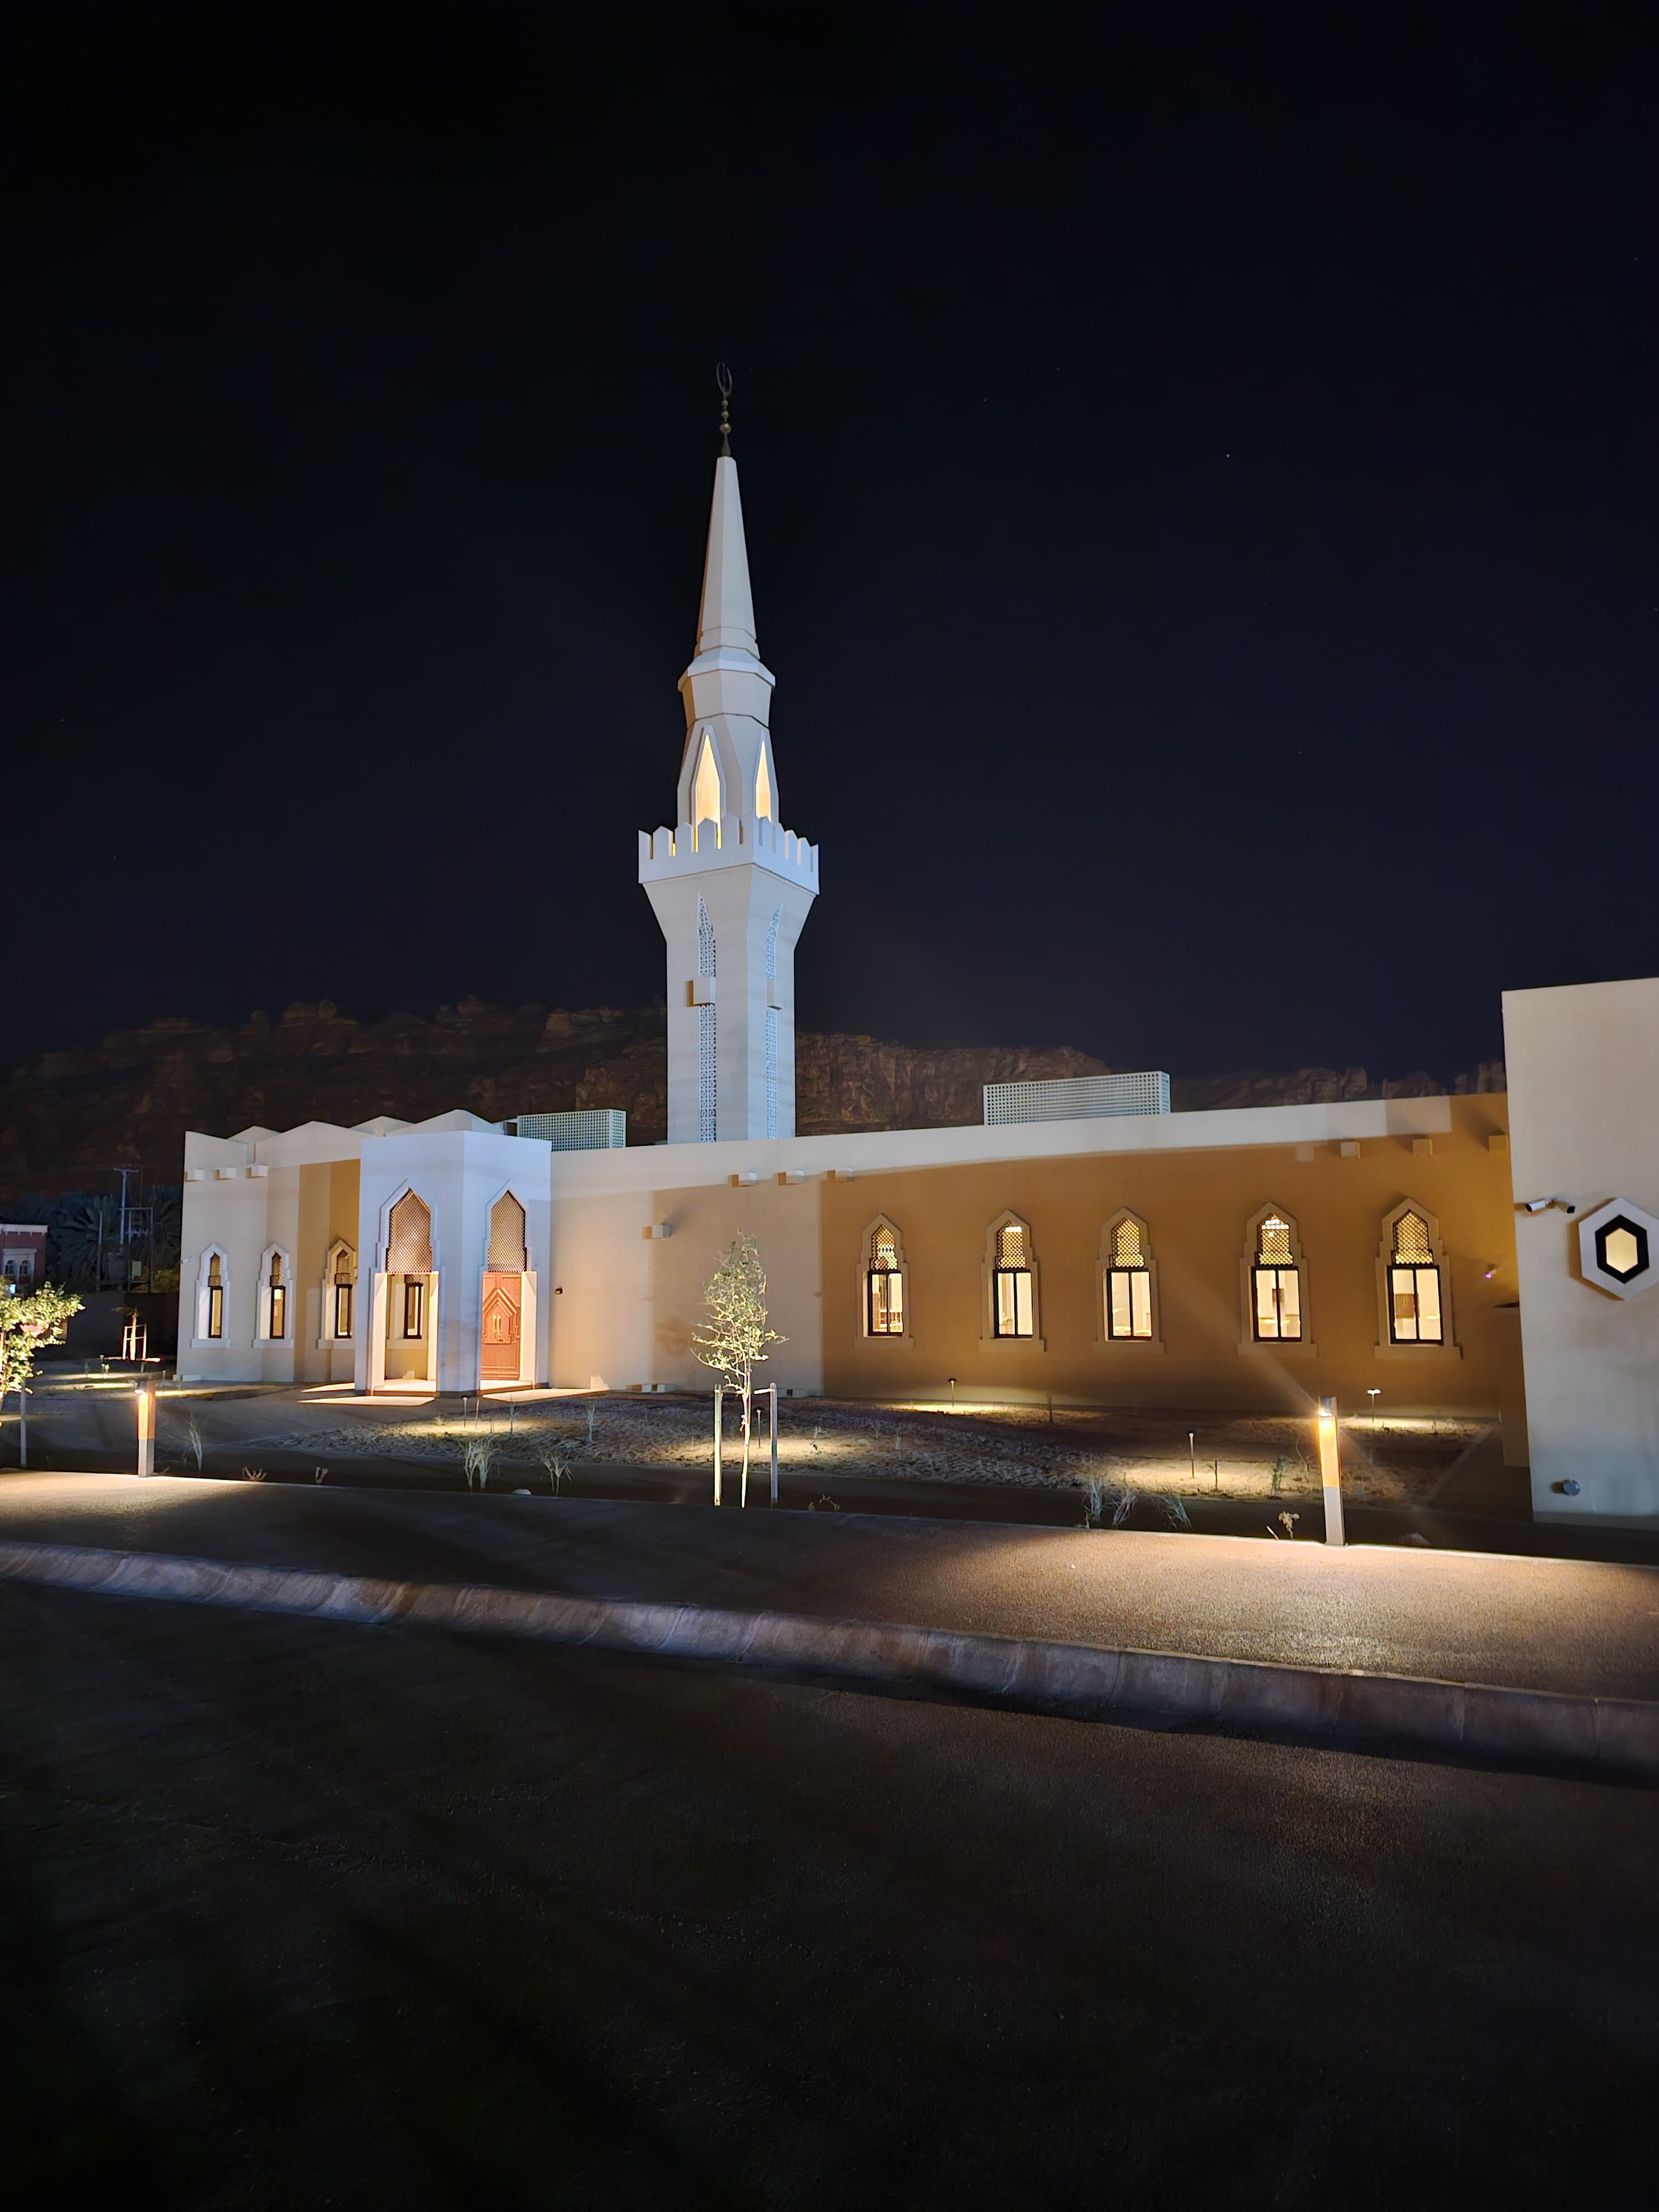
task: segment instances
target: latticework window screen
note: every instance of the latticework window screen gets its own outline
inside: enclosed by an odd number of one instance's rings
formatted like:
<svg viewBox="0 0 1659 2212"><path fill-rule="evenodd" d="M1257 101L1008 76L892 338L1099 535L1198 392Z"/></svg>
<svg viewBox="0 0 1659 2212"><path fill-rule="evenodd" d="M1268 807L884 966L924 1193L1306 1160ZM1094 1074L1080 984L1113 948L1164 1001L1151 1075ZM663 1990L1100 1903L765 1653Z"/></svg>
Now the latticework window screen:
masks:
<svg viewBox="0 0 1659 2212"><path fill-rule="evenodd" d="M1147 1263L1142 1249L1141 1231L1139 1223L1125 1221L1118 1225L1114 1237L1113 1267L1121 1269L1144 1268Z"/></svg>
<svg viewBox="0 0 1659 2212"><path fill-rule="evenodd" d="M1027 1231L1023 1224L1006 1224L997 1232L996 1265L999 1269L1027 1269L1032 1265Z"/></svg>
<svg viewBox="0 0 1659 2212"><path fill-rule="evenodd" d="M386 1272L396 1274L428 1274L433 1272L430 1210L424 1201L411 1191L400 1199L391 1211L388 1230Z"/></svg>
<svg viewBox="0 0 1659 2212"><path fill-rule="evenodd" d="M1289 1224L1276 1215L1270 1214L1261 1222L1259 1233L1259 1261L1264 1264L1285 1264L1293 1261Z"/></svg>
<svg viewBox="0 0 1659 2212"><path fill-rule="evenodd" d="M521 1272L526 1266L526 1216L524 1207L510 1192L499 1198L491 1210L488 1268L492 1272Z"/></svg>
<svg viewBox="0 0 1659 2212"><path fill-rule="evenodd" d="M896 1232L891 1228L883 1225L877 1227L872 1237L870 1255L871 1265L878 1268L892 1269L899 1266Z"/></svg>
<svg viewBox="0 0 1659 2212"><path fill-rule="evenodd" d="M1395 1225L1394 1257L1396 1262L1403 1265L1431 1263L1434 1256L1429 1243L1426 1223L1414 1212L1408 1212L1401 1216Z"/></svg>
<svg viewBox="0 0 1659 2212"><path fill-rule="evenodd" d="M350 1285L356 1282L356 1255L350 1247L341 1245L335 1253L332 1280L336 1285Z"/></svg>

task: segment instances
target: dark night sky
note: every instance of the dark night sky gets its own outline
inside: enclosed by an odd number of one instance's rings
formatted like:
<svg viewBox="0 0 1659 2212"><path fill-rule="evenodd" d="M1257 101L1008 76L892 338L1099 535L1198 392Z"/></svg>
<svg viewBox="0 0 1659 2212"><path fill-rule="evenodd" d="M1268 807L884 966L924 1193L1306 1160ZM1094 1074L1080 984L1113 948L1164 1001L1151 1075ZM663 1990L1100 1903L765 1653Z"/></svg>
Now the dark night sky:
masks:
<svg viewBox="0 0 1659 2212"><path fill-rule="evenodd" d="M938 11L334 5L38 9L7 63L3 736L8 873L33 915L6 958L5 1058L173 1011L222 1018L326 994L357 1013L459 999L635 1003L661 991L660 942L635 878L635 834L671 811L714 440L712 363L727 358L785 822L823 842L824 888L799 956L800 1021L927 1042L1073 1042L1120 1065L1194 1072L1319 1062L1450 1071L1498 1049L1501 988L1656 971L1658 72L1635 9L1277 9Z"/></svg>

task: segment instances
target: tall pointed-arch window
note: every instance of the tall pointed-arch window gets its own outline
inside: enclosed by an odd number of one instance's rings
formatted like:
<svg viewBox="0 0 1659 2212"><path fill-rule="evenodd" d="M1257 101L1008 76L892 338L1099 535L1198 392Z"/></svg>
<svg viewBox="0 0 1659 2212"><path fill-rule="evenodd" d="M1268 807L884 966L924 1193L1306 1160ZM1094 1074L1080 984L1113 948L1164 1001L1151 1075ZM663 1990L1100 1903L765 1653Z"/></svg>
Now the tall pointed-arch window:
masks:
<svg viewBox="0 0 1659 2212"><path fill-rule="evenodd" d="M281 1253L274 1253L270 1258L267 1287L267 1334L272 1340L282 1340L286 1334L288 1287L284 1275L283 1260Z"/></svg>
<svg viewBox="0 0 1659 2212"><path fill-rule="evenodd" d="M995 1233L992 1280L992 1332L996 1338L1031 1338L1035 1334L1035 1273L1029 1227L1021 1223L1010 1221L1000 1225Z"/></svg>
<svg viewBox="0 0 1659 2212"><path fill-rule="evenodd" d="M503 1194L495 1203L489 1217L489 1241L486 1266L490 1271L522 1272L526 1266L526 1213L524 1206L511 1192Z"/></svg>
<svg viewBox="0 0 1659 2212"><path fill-rule="evenodd" d="M204 1336L213 1340L222 1340L224 1334L224 1286L223 1267L221 1256L216 1252L210 1256L206 1285Z"/></svg>
<svg viewBox="0 0 1659 2212"><path fill-rule="evenodd" d="M327 1291L330 1305L331 1334L336 1340L349 1340L353 1336L355 1296L356 1256L349 1246L342 1242L336 1244L331 1252Z"/></svg>
<svg viewBox="0 0 1659 2212"><path fill-rule="evenodd" d="M871 1232L866 1245L866 1323L867 1334L873 1336L902 1336L906 1327L903 1271L897 1232L890 1223L878 1222Z"/></svg>
<svg viewBox="0 0 1659 2212"><path fill-rule="evenodd" d="M403 1277L402 1334L405 1339L418 1340L425 1336L427 1293L433 1267L430 1209L414 1192L408 1192L392 1206L388 1220L386 1273Z"/></svg>
<svg viewBox="0 0 1659 2212"><path fill-rule="evenodd" d="M1441 1273L1425 1216L1409 1207L1399 1214L1393 1224L1388 1274L1388 1310L1390 1340L1396 1344L1440 1344L1445 1340Z"/></svg>
<svg viewBox="0 0 1659 2212"><path fill-rule="evenodd" d="M763 740L760 749L756 778L755 811L758 819L773 819L775 816L775 804L766 745Z"/></svg>
<svg viewBox="0 0 1659 2212"><path fill-rule="evenodd" d="M1297 1342L1303 1339L1302 1273L1297 1261L1293 1229L1288 1218L1273 1210L1261 1216L1256 1226L1255 1255L1250 1272L1252 1323L1255 1340L1265 1342Z"/></svg>
<svg viewBox="0 0 1659 2212"><path fill-rule="evenodd" d="M1108 1337L1115 1340L1149 1341L1153 1338L1152 1291L1146 1225L1133 1216L1124 1216L1110 1229L1105 1273L1106 1327Z"/></svg>
<svg viewBox="0 0 1659 2212"><path fill-rule="evenodd" d="M694 843L700 850L704 823L713 825L713 842L717 848L720 842L721 788L719 768L711 732L706 728L702 731L692 787L692 808Z"/></svg>

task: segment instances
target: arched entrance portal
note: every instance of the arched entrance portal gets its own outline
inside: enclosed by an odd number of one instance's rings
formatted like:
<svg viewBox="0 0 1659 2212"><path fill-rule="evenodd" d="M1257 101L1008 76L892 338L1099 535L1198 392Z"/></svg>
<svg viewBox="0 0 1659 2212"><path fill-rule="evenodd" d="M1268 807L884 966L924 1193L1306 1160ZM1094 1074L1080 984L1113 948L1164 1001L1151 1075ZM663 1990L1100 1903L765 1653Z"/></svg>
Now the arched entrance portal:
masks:
<svg viewBox="0 0 1659 2212"><path fill-rule="evenodd" d="M526 1217L524 1206L508 1192L496 1200L490 1212L489 1249L482 1290L480 1378L483 1388L512 1386L521 1382L526 1339Z"/></svg>

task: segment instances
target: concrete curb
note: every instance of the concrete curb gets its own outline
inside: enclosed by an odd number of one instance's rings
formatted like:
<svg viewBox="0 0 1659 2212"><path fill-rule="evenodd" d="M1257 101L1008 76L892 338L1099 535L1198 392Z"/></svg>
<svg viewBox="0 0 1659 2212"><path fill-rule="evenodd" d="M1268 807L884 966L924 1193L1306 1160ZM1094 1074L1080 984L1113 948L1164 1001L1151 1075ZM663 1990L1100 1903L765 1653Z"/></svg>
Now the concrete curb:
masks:
<svg viewBox="0 0 1659 2212"><path fill-rule="evenodd" d="M1518 1768L1567 1766L1659 1783L1659 1704L1234 1659L1101 1647L798 1614L564 1596L486 1586L422 1584L150 1553L58 1545L0 1543L0 1579L99 1593L373 1625L402 1622L459 1633L522 1638L607 1651L790 1668L858 1681L961 1692L1078 1717L1158 1718L1243 1734L1291 1735L1378 1745Z"/></svg>

